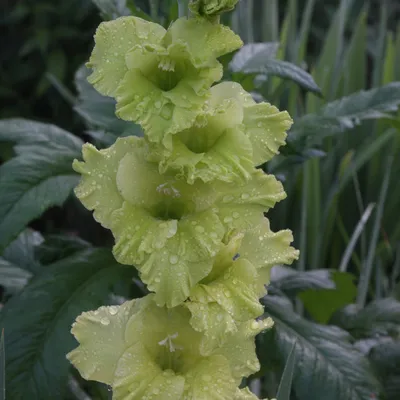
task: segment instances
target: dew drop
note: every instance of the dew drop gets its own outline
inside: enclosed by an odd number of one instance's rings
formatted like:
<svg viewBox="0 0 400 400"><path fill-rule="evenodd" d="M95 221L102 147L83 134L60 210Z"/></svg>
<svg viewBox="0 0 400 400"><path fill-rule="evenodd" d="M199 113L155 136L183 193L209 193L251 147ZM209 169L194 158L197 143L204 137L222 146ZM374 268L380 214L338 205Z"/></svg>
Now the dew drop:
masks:
<svg viewBox="0 0 400 400"><path fill-rule="evenodd" d="M251 196L247 193L243 193L241 196L242 199L247 199Z"/></svg>
<svg viewBox="0 0 400 400"><path fill-rule="evenodd" d="M109 309L109 313L112 315L116 315L118 312L118 307L116 306L110 306Z"/></svg>
<svg viewBox="0 0 400 400"><path fill-rule="evenodd" d="M101 324L106 326L110 324L110 320L107 318L101 318L100 323L101 321Z"/></svg>
<svg viewBox="0 0 400 400"><path fill-rule="evenodd" d="M171 255L169 258L170 263L173 264L177 264L178 260L178 256L176 255Z"/></svg>

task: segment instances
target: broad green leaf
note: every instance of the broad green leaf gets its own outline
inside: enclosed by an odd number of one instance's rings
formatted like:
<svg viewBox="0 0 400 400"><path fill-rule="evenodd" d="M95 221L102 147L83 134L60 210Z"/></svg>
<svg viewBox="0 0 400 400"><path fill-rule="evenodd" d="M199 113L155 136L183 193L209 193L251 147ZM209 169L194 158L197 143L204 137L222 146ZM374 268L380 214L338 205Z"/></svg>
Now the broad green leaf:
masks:
<svg viewBox="0 0 400 400"><path fill-rule="evenodd" d="M107 298L114 285L120 280L129 280L132 269L117 264L108 250L96 249L84 251L48 266L46 272L34 279L21 294L12 298L4 307L0 315L0 328L5 328L5 346L7 350L6 370L7 398L18 400L28 399L33 400L47 400L61 399L65 390L69 367L69 363L65 356L76 345L69 331L72 323L78 314L83 311L95 309L107 302Z"/></svg>
<svg viewBox="0 0 400 400"><path fill-rule="evenodd" d="M69 236L59 234L61 235L48 235L45 239L36 250L35 253L37 260L43 265L47 265L53 263L62 259L70 256L77 252L90 248L91 244L82 239L77 236Z"/></svg>
<svg viewBox="0 0 400 400"><path fill-rule="evenodd" d="M264 43L249 43L244 45L240 50L236 52L230 64L230 69L234 72L242 72L249 68L253 69L262 68L267 60L276 58L275 57L279 47L279 43L275 42L268 42Z"/></svg>
<svg viewBox="0 0 400 400"><path fill-rule="evenodd" d="M335 290L335 283L331 277L331 273L332 271L324 269L309 271L297 271L291 268L279 266L280 267L274 267L271 272L271 284L276 288L280 290L289 296L294 296L301 292L312 290L319 290L326 289Z"/></svg>
<svg viewBox="0 0 400 400"><path fill-rule="evenodd" d="M55 126L23 120L2 120L0 124L0 140L12 141L16 143L14 150L18 155L0 167L0 250L9 244L26 226L29 222L38 217L49 207L62 205L78 182L79 177L71 168L73 159L80 156L82 141L71 134Z"/></svg>
<svg viewBox="0 0 400 400"><path fill-rule="evenodd" d="M330 322L341 327L351 333L356 338L365 338L377 336L396 336L400 335L400 302L392 298L385 298L387 299L377 300L372 302L364 308L362 310L354 304L348 306L334 315Z"/></svg>
<svg viewBox="0 0 400 400"><path fill-rule="evenodd" d="M136 124L124 121L116 117L115 112L115 107L116 103L114 99L110 97L104 96L97 92L87 81L90 72L84 65L76 71L75 80L75 84L78 91L78 102L73 109L85 120L87 127L91 131L87 132L105 146L112 145L118 136L124 136L130 134L142 136L141 128Z"/></svg>
<svg viewBox="0 0 400 400"><path fill-rule="evenodd" d="M383 384L386 400L397 400L400 392L400 341L392 341L394 340L385 342L374 347L370 352L369 357L375 368Z"/></svg>
<svg viewBox="0 0 400 400"><path fill-rule="evenodd" d="M308 312L317 322L326 324L334 313L346 305L353 303L357 294L357 288L354 283L354 276L348 273L333 271L331 277L336 287L332 289L323 289L321 290L315 289L308 290L298 294Z"/></svg>
<svg viewBox="0 0 400 400"><path fill-rule="evenodd" d="M263 298L266 314L274 319L275 331L264 351L267 357L278 357L283 365L295 343L294 353L301 368L295 368L293 382L293 389L297 398L312 400L335 400L339 399L354 400L369 400L374 397L378 398L379 384L372 373L367 359L350 344L350 336L344 331L337 327L320 325L307 321L294 312L290 302L282 297L269 295Z"/></svg>
<svg viewBox="0 0 400 400"><path fill-rule="evenodd" d="M35 256L36 249L43 243L44 239L40 233L29 228L20 233L18 237L14 241L9 244L0 257L0 260L4 260L13 265L34 273L38 271L41 267Z"/></svg>
<svg viewBox="0 0 400 400"><path fill-rule="evenodd" d="M289 137L293 140L298 140L303 137L308 136L307 144L310 145L321 142L323 138L335 135L341 133L358 125L365 120L384 118L388 117L387 113L396 111L400 103L400 82L393 82L385 86L355 93L351 95L329 103L322 108L318 113L306 115L295 122L290 132Z"/></svg>
<svg viewBox="0 0 400 400"><path fill-rule="evenodd" d="M314 93L319 94L322 92L310 74L303 69L289 62L270 58L265 59L257 60L251 63L249 67L244 66L241 72L248 74L264 74L268 76L276 76L293 81L305 89Z"/></svg>

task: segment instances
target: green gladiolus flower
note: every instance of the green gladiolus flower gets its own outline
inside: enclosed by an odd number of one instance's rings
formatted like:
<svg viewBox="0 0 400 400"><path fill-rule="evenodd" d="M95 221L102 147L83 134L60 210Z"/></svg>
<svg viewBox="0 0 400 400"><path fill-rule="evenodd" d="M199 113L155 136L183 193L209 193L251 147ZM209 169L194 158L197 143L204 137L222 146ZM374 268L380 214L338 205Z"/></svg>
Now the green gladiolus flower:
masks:
<svg viewBox="0 0 400 400"><path fill-rule="evenodd" d="M201 344L204 354L222 345L229 335L236 332L239 324L251 318L259 317L264 311L258 299L266 294L265 285L269 284L270 269L277 264L291 264L298 256L298 251L289 245L294 240L290 231L281 231L275 234L270 230L269 223L264 217L254 229L242 234L234 235L229 242L220 252L215 259L212 271L192 289L189 297L190 301L185 304L192 313L191 324L196 330L205 333Z"/></svg>
<svg viewBox="0 0 400 400"><path fill-rule="evenodd" d="M124 120L137 122L141 124L150 140L158 143L162 141L168 148L171 140L170 135L190 127L201 112L209 95L208 90L213 83L222 78L222 67L217 58L240 47L243 41L228 28L221 25L214 25L204 19L188 19L182 18L175 21L167 31L159 25L134 17L122 17L116 20L101 23L95 35L96 44L87 67L94 69L88 80L102 94L114 97L117 101L117 115Z"/></svg>
<svg viewBox="0 0 400 400"><path fill-rule="evenodd" d="M266 175L261 171L254 171L249 180L241 184L214 181L208 184L198 181L191 185L172 174L160 174L157 164L146 160L148 152L146 140L135 137L119 138L116 143L108 149L98 151L93 145L85 145L83 152L85 162L74 161L74 168L84 176L76 191L77 196L88 209L93 209L96 220L112 231L116 239L114 254L117 260L123 264L134 265L139 269L142 279L156 295L157 304L173 307L183 302L189 295L191 288L209 274L213 266L213 260L223 245L222 241L226 233L234 229L241 230L249 229L253 223L258 221L263 212L285 197L281 184L272 176Z"/></svg>
<svg viewBox="0 0 400 400"><path fill-rule="evenodd" d="M129 301L119 306L101 307L97 310L82 313L73 325L72 332L80 345L66 356L86 379L99 381L112 386L114 400L170 399L229 400L233 398L246 399L237 388L242 378L255 372L260 368L255 352L254 336L272 325L271 320L249 322L241 325L236 335L229 338L222 347L207 355L201 353L200 348L201 334L195 331L189 324L190 313L185 307L179 306L173 309L168 309L156 306L151 294L142 299Z"/></svg>
<svg viewBox="0 0 400 400"><path fill-rule="evenodd" d="M191 11L195 14L207 17L212 17L220 14L226 12L233 10L239 0L194 0L189 6Z"/></svg>
<svg viewBox="0 0 400 400"><path fill-rule="evenodd" d="M211 88L207 112L201 115L202 125L197 124L174 135L171 148L153 146L152 160L160 162L160 172L164 173L170 169L180 176L185 177L191 184L198 178L206 182L217 179L229 182L237 181L241 179L249 179L255 167L269 160L275 155L279 153L279 147L285 144L286 132L292 124L292 120L287 112L281 112L275 107L267 103L257 104L252 98L239 84L231 82L223 82Z"/></svg>

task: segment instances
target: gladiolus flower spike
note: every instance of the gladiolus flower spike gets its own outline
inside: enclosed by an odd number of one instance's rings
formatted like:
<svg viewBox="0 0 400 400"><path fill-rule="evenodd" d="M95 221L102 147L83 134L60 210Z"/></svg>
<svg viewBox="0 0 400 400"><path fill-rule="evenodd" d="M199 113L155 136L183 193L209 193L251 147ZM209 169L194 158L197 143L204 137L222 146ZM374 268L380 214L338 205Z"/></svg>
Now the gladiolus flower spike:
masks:
<svg viewBox="0 0 400 400"><path fill-rule="evenodd" d="M193 17L177 19L168 29L135 17L125 17L101 23L95 35L95 46L88 65L93 70L88 80L101 94L115 98L117 117L141 124L144 138L130 137L119 138L110 148L99 150L89 143L83 146L83 161L74 160L73 167L82 177L75 191L78 198L100 224L111 231L115 239L113 254L118 262L135 267L151 293L143 298L82 313L73 324L71 332L80 344L66 356L85 379L99 381L112 387L114 400L222 400L248 400L258 398L247 389L238 389L242 379L258 371L260 367L255 351L255 335L273 325L271 318L262 319L263 309L259 301L266 293L270 270L275 264L292 264L299 252L289 245L293 239L290 230L272 232L264 213L286 196L281 183L255 167L270 160L285 143L286 133L292 122L288 114L267 103L256 103L239 84L231 82L216 83L222 78L222 67L217 58L239 48L243 42L231 30L209 18L234 7L236 1L201 0L192 2Z"/></svg>

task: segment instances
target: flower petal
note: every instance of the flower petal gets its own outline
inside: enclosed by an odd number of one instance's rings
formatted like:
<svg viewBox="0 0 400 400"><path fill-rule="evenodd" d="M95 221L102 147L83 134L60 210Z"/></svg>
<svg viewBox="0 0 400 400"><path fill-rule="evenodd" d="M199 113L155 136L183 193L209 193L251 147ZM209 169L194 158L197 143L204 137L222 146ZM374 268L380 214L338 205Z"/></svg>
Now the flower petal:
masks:
<svg viewBox="0 0 400 400"><path fill-rule="evenodd" d="M190 323L195 330L204 334L200 346L200 350L202 354L207 355L211 353L213 349L220 347L226 339L227 335L237 332L237 326L236 322L233 318L222 306L215 302L202 303L191 300L191 301L185 303L192 315Z"/></svg>
<svg viewBox="0 0 400 400"><path fill-rule="evenodd" d="M95 46L87 66L93 69L93 73L89 76L88 80L101 94L109 96L114 96L117 88L128 70L125 61L125 55L134 45L143 44L159 43L166 33L165 29L160 25L140 19L140 18L130 16L119 18L115 20L101 23L98 28L95 35Z"/></svg>
<svg viewBox="0 0 400 400"><path fill-rule="evenodd" d="M122 206L123 200L118 190L116 183L116 171L121 160L126 154L136 147L134 138L119 138L111 148L101 150L97 150L92 144L85 144L82 149L84 162L74 160L73 166L74 170L82 175L81 183L75 188L75 194L87 209L94 210L94 218L106 228L110 227L112 212Z"/></svg>
<svg viewBox="0 0 400 400"><path fill-rule="evenodd" d="M250 391L248 388L243 388L245 389L237 389L237 393L236 391L235 396L233 399L234 400L259 400L259 398L251 392Z"/></svg>
<svg viewBox="0 0 400 400"><path fill-rule="evenodd" d="M181 399L184 389L185 379L181 376L177 375L171 370L163 371L150 354L141 343L136 343L125 351L119 360L115 373L115 378L113 382L113 399L120 400L140 400L151 397L162 400Z"/></svg>
<svg viewBox="0 0 400 400"><path fill-rule="evenodd" d="M289 115L286 111L281 112L274 106L265 102L257 104L252 98L250 94L246 92L240 84L232 82L223 82L211 88L212 94L211 98L216 102L220 102L228 98L234 99L242 105L243 109L243 123L245 128L245 132L251 142L253 151L253 162L255 166L262 164L270 160L277 154L279 154L279 148L285 144L286 132L291 126L293 122Z"/></svg>
<svg viewBox="0 0 400 400"><path fill-rule="evenodd" d="M187 217L177 222L176 220L166 221L157 220L138 207L132 206L126 202L122 208L113 214L114 220L112 230L116 238L116 243L113 252L117 260L123 264L134 264L140 270L142 281L148 285L149 290L155 291L157 304L173 307L183 302L188 296L191 288L211 271L214 257L220 248L224 230L218 218L212 211L196 214L192 217Z"/></svg>
<svg viewBox="0 0 400 400"><path fill-rule="evenodd" d="M197 363L185 376L185 399L190 400L231 400L236 392L236 386L231 374L229 362L223 357L218 355L216 356L212 356Z"/></svg>
<svg viewBox="0 0 400 400"><path fill-rule="evenodd" d="M290 246L290 245L293 240L292 232L289 230L282 230L275 233L270 230L270 224L268 218L261 218L258 224L252 229L246 232L241 244L240 251L241 256L249 261L258 268L270 268L275 265L280 264L286 264L290 265L294 260L298 259L299 251Z"/></svg>
<svg viewBox="0 0 400 400"><path fill-rule="evenodd" d="M279 148L285 144L286 134L293 122L289 115L286 111L281 112L274 106L268 103L259 103L245 109L244 118L243 122L246 128L246 132L252 144L253 150L254 165L260 165L272 159L275 155L279 154Z"/></svg>
<svg viewBox="0 0 400 400"><path fill-rule="evenodd" d="M136 311L137 305L135 301L130 301L119 306L101 307L95 311L85 312L78 316L72 327L71 331L80 344L77 348L70 352L67 357L78 370L84 379L89 380L94 380L108 384L112 384L114 377L114 372L117 366L118 361L126 349L128 345L125 340L125 331L126 325L129 319Z"/></svg>
<svg viewBox="0 0 400 400"><path fill-rule="evenodd" d="M255 350L255 343L254 339L257 334L266 329L270 329L273 325L273 322L271 318L260 321L249 321L244 323L239 327L239 331L235 334L229 336L222 346L214 351L214 354L219 354L224 356L230 363L234 378L240 383L243 376L244 378L258 371L260 366Z"/></svg>
<svg viewBox="0 0 400 400"><path fill-rule="evenodd" d="M219 215L225 226L229 229L237 229L240 231L246 231L259 221L264 212L271 208L279 201L286 197L282 184L272 175L268 175L260 170L256 170L247 182L227 184L222 182L214 183L215 190L219 192L219 199L215 202L219 209Z"/></svg>
<svg viewBox="0 0 400 400"><path fill-rule="evenodd" d="M214 24L202 18L180 18L174 22L168 30L164 40L165 44L177 42L182 42L186 44L191 57L191 61L195 67L200 67L208 66L214 59L240 48L243 44L242 40L230 28L220 24Z"/></svg>
<svg viewBox="0 0 400 400"><path fill-rule="evenodd" d="M117 115L122 119L139 123L143 128L149 140L156 143L163 142L167 147L171 146L171 135L191 127L202 110L209 95L208 90L211 85L222 77L222 67L216 60L210 67L192 71L189 66L178 83L172 90L163 90L139 69L133 69L126 72L116 92L117 108ZM153 74L161 73L154 70Z"/></svg>

